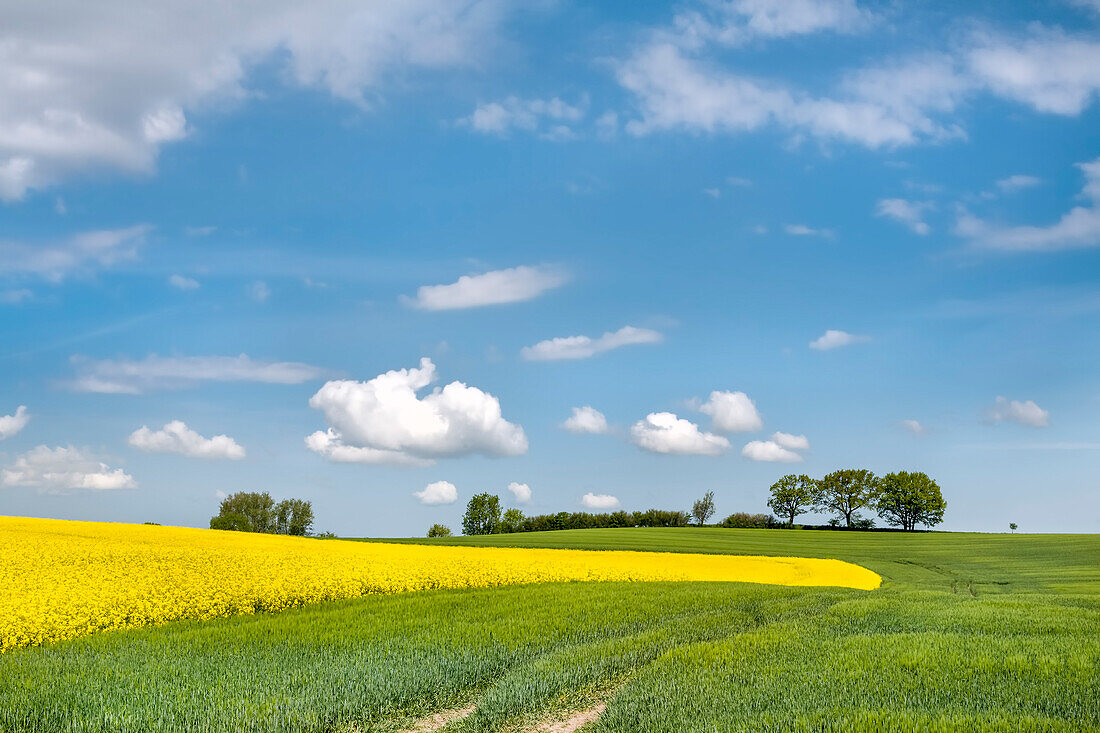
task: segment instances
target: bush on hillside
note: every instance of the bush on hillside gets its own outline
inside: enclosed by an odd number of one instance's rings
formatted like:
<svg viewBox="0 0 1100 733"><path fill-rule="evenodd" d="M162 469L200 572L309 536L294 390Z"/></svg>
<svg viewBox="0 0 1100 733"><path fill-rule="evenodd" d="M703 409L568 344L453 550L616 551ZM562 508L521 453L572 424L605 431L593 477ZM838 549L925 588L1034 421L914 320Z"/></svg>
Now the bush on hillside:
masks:
<svg viewBox="0 0 1100 733"><path fill-rule="evenodd" d="M777 528L785 525L782 524L772 516L767 514L753 514L741 512L737 512L726 517L722 522L720 526L727 528Z"/></svg>

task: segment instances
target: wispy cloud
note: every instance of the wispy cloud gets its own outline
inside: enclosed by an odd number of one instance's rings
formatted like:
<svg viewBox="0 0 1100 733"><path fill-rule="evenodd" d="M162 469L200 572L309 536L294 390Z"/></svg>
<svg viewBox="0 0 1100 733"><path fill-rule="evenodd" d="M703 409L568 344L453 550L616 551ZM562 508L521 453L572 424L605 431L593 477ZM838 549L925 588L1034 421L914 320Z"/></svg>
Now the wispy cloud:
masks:
<svg viewBox="0 0 1100 733"><path fill-rule="evenodd" d="M828 329L821 336L809 343L810 348L816 350L829 350L860 343L865 343L871 340L871 336L853 334L842 330Z"/></svg>
<svg viewBox="0 0 1100 733"><path fill-rule="evenodd" d="M452 310L520 302L533 299L552 289L562 286L568 281L568 276L560 268L543 266L520 266L507 269L460 277L456 282L448 284L421 286L414 298L403 297L404 302L416 308L427 310Z"/></svg>
<svg viewBox="0 0 1100 733"><path fill-rule="evenodd" d="M630 345L660 343L663 339L663 335L655 330L635 327L627 325L615 332L607 332L596 338L582 335L566 337L559 337L542 341L531 346L524 347L521 351L521 356L528 361L573 360L589 358L608 351Z"/></svg>
<svg viewBox="0 0 1100 733"><path fill-rule="evenodd" d="M124 228L89 231L74 235L60 242L47 244L32 244L10 241L0 241L0 274L37 276L57 283L74 274L93 273L122 261L134 259L152 227L146 223Z"/></svg>
<svg viewBox="0 0 1100 733"><path fill-rule="evenodd" d="M296 384L324 377L329 371L305 363L254 359L244 354L237 356L200 356L166 357L152 355L140 360L89 360L79 357L72 358L78 374L65 385L74 391L99 393L138 394L151 391L183 388L206 382L251 382L275 384Z"/></svg>

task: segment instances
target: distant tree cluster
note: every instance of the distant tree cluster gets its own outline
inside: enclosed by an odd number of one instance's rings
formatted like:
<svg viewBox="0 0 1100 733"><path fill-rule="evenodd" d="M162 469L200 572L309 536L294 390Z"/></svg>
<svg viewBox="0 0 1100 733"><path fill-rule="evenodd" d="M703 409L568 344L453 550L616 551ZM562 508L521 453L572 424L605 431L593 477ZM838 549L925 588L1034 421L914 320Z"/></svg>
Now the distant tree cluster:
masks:
<svg viewBox="0 0 1100 733"><path fill-rule="evenodd" d="M873 520L859 515L861 509L873 510L889 525L911 532L919 525L933 526L942 522L946 507L939 485L924 473L902 471L879 477L866 469L841 469L817 479L804 475L787 475L772 485L768 506L792 527L798 515L812 511L834 513L834 518L830 523L839 526L842 522L846 528L866 529L873 527Z"/></svg>
<svg viewBox="0 0 1100 733"><path fill-rule="evenodd" d="M303 536L309 535L315 519L310 501L297 499L287 499L276 503L268 492L238 492L224 498L221 502L218 515L211 518L210 525L211 529Z"/></svg>
<svg viewBox="0 0 1100 733"><path fill-rule="evenodd" d="M920 525L933 526L942 522L946 507L939 486L924 473L902 471L879 477L865 469L841 469L818 479L805 475L786 475L771 486L768 506L777 516L739 512L729 515L717 525L728 528L769 528L794 527L797 516L810 512L833 513L828 526L855 529L872 529L875 521L860 514L860 510L873 510L888 525L912 532ZM527 516L517 508L503 510L500 496L481 492L470 499L462 520L462 534L470 535L599 528L704 526L715 513L714 492L709 491L694 503L690 512L652 509L644 511L602 513L572 512ZM448 527L436 523L428 531L428 537L447 537L452 533Z"/></svg>

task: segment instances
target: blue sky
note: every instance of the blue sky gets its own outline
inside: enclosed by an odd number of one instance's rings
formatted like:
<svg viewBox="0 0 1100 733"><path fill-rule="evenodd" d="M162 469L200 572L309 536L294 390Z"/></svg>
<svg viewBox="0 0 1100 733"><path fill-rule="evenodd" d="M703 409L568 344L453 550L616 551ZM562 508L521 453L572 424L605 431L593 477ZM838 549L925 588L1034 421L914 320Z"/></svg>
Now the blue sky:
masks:
<svg viewBox="0 0 1100 733"><path fill-rule="evenodd" d="M14 3L0 10L0 385L0 514L206 526L223 492L258 490L313 500L319 529L347 535L418 535L436 521L456 527L470 495L489 490L531 513L613 506L682 508L712 489L720 512L764 511L768 485L787 472L821 475L839 467L925 471L938 480L948 502L945 529L1100 530L1100 260L1100 7L1090 2L942 5L815 0L602 5L420 0L403 3L219 3L198 14L184 1L141 13L122 0L92 11L58 2Z"/></svg>

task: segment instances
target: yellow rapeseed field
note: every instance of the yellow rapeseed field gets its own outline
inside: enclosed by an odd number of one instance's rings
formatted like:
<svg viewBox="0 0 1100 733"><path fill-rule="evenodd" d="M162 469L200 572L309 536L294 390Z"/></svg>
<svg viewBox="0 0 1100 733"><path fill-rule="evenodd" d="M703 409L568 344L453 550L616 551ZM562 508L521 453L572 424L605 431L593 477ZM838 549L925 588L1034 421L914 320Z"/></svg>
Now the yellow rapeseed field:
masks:
<svg viewBox="0 0 1100 733"><path fill-rule="evenodd" d="M441 588L481 587L559 581L731 581L806 586L840 586L871 590L878 587L882 578L865 568L836 560L638 552L464 547L365 543L157 526L0 517L0 651L119 628L134 627L181 619L205 619L283 609L328 600Z"/></svg>

